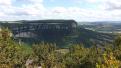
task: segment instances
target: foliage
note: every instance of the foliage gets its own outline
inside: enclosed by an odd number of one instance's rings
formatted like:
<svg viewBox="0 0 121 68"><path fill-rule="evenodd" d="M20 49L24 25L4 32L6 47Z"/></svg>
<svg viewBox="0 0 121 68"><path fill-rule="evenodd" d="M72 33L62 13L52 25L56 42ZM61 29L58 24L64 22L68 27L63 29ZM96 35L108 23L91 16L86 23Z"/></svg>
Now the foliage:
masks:
<svg viewBox="0 0 121 68"><path fill-rule="evenodd" d="M103 56L103 62L99 64L100 63L96 63L96 68L119 68L121 63L120 62L120 61L116 59L113 55L113 53L109 53L109 54L104 53Z"/></svg>
<svg viewBox="0 0 121 68"><path fill-rule="evenodd" d="M53 68L56 64L56 60L57 62L56 56L57 56L55 52L56 48L56 45L51 44L47 44L43 42L37 45L34 45L33 48L33 50L35 54L38 58L38 62L40 65L41 63L44 68L50 68L48 67Z"/></svg>
<svg viewBox="0 0 121 68"><path fill-rule="evenodd" d="M65 63L67 67L68 68L80 68L83 63L84 63L85 59L89 52L89 49L88 48L84 48L83 45L74 45L69 48L69 53L66 54L66 58L65 59L66 63Z"/></svg>
<svg viewBox="0 0 121 68"><path fill-rule="evenodd" d="M12 68L17 66L20 67L24 66L25 60L28 55L31 55L27 53L26 52L26 47L25 49L23 45L21 46L17 43L12 40L14 39L12 39L10 34L11 34L9 30L7 29L2 29L0 33L0 68Z"/></svg>
<svg viewBox="0 0 121 68"><path fill-rule="evenodd" d="M42 66L42 68L120 68L121 66L121 37L116 38L116 39L112 45L110 44L105 44L105 46L101 47L96 46L98 45L93 45L93 46L89 48L85 48L84 45L80 44L74 44L69 47L70 48L62 49L57 47L56 44L54 44L42 42L39 44L35 44L31 47L23 43L22 42L20 46L20 43L13 41L15 40L10 37L12 37L11 33L12 32L7 29L2 29L0 32L0 68L25 68L25 63L26 65L27 60L32 60L32 63L30 64L32 67L33 68L38 66Z"/></svg>

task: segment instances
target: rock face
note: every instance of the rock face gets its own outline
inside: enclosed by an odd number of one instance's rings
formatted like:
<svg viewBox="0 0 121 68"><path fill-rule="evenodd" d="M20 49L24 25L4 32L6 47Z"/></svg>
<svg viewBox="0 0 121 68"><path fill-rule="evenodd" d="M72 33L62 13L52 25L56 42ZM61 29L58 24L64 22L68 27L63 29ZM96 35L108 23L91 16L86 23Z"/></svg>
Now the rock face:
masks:
<svg viewBox="0 0 121 68"><path fill-rule="evenodd" d="M43 41L52 41L56 42L56 41L61 39L65 36L67 36L71 34L75 33L77 27L77 23L73 20L34 20L28 21L22 20L24 21L15 21L8 23L10 22L5 23L1 23L1 26L6 27L7 27L13 32L13 36L16 38L20 38L24 40L28 38L29 38L35 41L40 41L38 40Z"/></svg>

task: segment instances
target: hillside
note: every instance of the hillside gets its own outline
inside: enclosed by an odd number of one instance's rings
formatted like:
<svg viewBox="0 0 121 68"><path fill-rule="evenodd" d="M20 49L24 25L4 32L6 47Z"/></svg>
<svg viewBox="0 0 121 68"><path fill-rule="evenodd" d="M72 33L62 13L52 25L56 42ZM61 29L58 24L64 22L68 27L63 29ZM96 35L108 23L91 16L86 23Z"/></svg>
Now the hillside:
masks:
<svg viewBox="0 0 121 68"><path fill-rule="evenodd" d="M77 33L73 35L63 36L61 38L57 37L52 38L52 37L47 40L46 40L43 42L55 43L60 47L64 47L64 48L74 44L83 44L86 46L84 47L89 47L93 45L94 45L94 43L98 45L98 46L102 46L106 43L112 43L114 38L115 38L115 36L110 34L100 33L89 30L82 28L78 28ZM42 41L40 38L22 38L24 42L28 43L32 42L30 43L38 43Z"/></svg>
<svg viewBox="0 0 121 68"><path fill-rule="evenodd" d="M89 24L79 25L82 27L86 29L87 29L99 32L104 33L115 33L113 34L121 33L121 21L104 21L100 22L96 21L98 22L87 22L91 24Z"/></svg>
<svg viewBox="0 0 121 68"><path fill-rule="evenodd" d="M93 46L90 48L84 47L83 45L79 44L72 44L74 45L70 47L65 49L66 48L58 48L55 44L45 43L43 42L39 44L35 44L31 47L25 44L21 44L16 42L11 38L10 33L8 29L2 29L0 33L0 37L1 41L0 42L1 46L0 58L2 58L0 62L0 68L24 68L26 66L25 63L26 61L28 64L28 61L31 62L30 64L32 68L35 67L42 65L43 68L56 68L54 67L61 68L95 68L103 68L101 67L107 68L121 68L120 63L121 65L121 46L120 48L121 42L121 37L118 37L115 41L115 46L107 44L105 45L107 46L103 46L103 51L101 48L94 46ZM82 36L87 36L87 32L89 32L89 31L82 28L79 29L79 31L80 35L77 37L81 36L82 39ZM98 33L94 34L94 32L90 31L94 35L95 35ZM76 35L73 35L73 37L76 37ZM92 36L91 34L88 35ZM88 37L89 39L89 36ZM105 67L104 66L105 64Z"/></svg>
<svg viewBox="0 0 121 68"><path fill-rule="evenodd" d="M114 38L115 38L115 36L110 34L100 33L93 31L82 28L79 27L78 32L78 37L76 38L77 42L77 43L81 43L79 42L86 44L88 46L90 46L94 44L94 43L100 45L102 45L106 43L112 43Z"/></svg>
<svg viewBox="0 0 121 68"><path fill-rule="evenodd" d="M47 24L49 23L44 24L44 25L40 25L42 24L43 24L43 23L36 21L37 23L37 25L35 24L28 24L29 22L33 23L35 22L34 21L26 21L28 23L24 24L26 23L23 23L24 21L23 22L21 20L22 23L18 23L20 24L13 22L15 23L1 23L1 26L9 27L15 35L13 36L17 36L15 38L16 40L20 40L25 43L30 44L39 43L45 41L43 42L51 43L55 43L60 47L65 47L63 48L70 46L74 44L83 44L86 46L84 47L89 47L93 45L94 45L94 43L98 45L102 45L101 46L105 44L103 43L112 43L115 36L110 34L100 33L90 30L86 29L81 26L78 25L76 28L76 31L74 27L74 32L72 33L68 33L71 32L73 31L73 26L68 28L68 30L66 27L60 26L64 28L62 29L58 28L60 29L52 28L59 25L59 24L52 23L54 24L56 24L52 26L51 24L51 28L48 29L43 26L47 26ZM64 20L56 20L56 22L60 21L64 23L66 21ZM44 22L47 21L45 22L50 22L52 21L53 23L53 20L48 21L44 20ZM21 30L20 34L18 31L19 28L19 32ZM67 25L66 26L70 25L70 23ZM70 19L69 23L71 21ZM42 23L40 24L38 24L38 23ZM49 27L50 25L50 24L48 25ZM72 21L73 23L73 20ZM33 29L30 29L31 28Z"/></svg>

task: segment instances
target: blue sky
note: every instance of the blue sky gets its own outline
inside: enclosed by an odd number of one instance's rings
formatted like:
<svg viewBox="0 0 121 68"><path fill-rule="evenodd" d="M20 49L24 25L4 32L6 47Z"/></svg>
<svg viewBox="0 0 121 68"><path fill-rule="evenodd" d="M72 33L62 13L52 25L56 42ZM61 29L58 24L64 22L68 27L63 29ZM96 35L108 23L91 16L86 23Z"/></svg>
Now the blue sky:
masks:
<svg viewBox="0 0 121 68"><path fill-rule="evenodd" d="M75 7L87 9L95 9L98 4L98 3L93 4L89 3L84 0L79 1L69 0L44 0L44 6L50 8L52 8L58 6L65 7L66 8L71 7Z"/></svg>
<svg viewBox="0 0 121 68"><path fill-rule="evenodd" d="M46 19L73 19L77 21L108 21L120 21L121 17L121 0L0 0L0 20L33 20L31 19L36 20L41 19L39 20Z"/></svg>

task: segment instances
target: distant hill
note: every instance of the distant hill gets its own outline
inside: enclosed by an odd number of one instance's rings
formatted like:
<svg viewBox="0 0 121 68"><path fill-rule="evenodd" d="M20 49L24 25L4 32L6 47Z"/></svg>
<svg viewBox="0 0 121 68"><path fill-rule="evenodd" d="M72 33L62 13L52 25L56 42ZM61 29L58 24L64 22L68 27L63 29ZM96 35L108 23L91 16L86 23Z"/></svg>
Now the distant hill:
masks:
<svg viewBox="0 0 121 68"><path fill-rule="evenodd" d="M95 31L102 33L112 33L116 34L117 33L121 33L121 21L104 21L100 22L90 22L90 24L81 25L82 28L83 26L83 28Z"/></svg>
<svg viewBox="0 0 121 68"><path fill-rule="evenodd" d="M52 37L47 40L52 40L50 41L49 42L49 43L53 42L51 43L56 43L58 46L63 48L64 46L64 48L70 46L74 44L84 44L85 47L90 47L94 45L95 44L99 46L103 46L106 42L107 43L111 44L113 41L115 37L115 35L110 34L100 33L90 30L89 30L82 28L78 27L76 34L66 35L67 36L56 37L55 35L55 38L52 34L53 38ZM25 38L21 38L27 41L24 41L28 43L29 42L33 43L31 42L35 43L39 43L41 39L39 37L37 38L27 38L29 39ZM45 40L45 42L47 42L49 41Z"/></svg>
<svg viewBox="0 0 121 68"><path fill-rule="evenodd" d="M41 20L33 21L35 20L30 21L26 21L22 20L24 21L13 21L5 22L5 21L1 24L0 25L3 26L8 27L15 33L19 40L20 38L23 42L31 44L35 43L39 43L43 41L44 38L44 42L55 43L60 47L67 47L74 44L81 44L81 43L85 45L85 47L89 47L93 45L94 45L94 43L101 46L105 44L103 43L112 43L115 36L110 34L100 33L90 30L84 28L84 26L81 26L77 25L75 21L73 20L68 20L70 21L64 20ZM18 29L19 28L15 28L13 27L17 27L21 28L22 33L16 34L16 33ZM50 25L46 25L50 22L51 22L51 27L48 27L53 29L44 28ZM43 24L45 21L45 24L40 26L37 24L40 22L44 22L40 24ZM68 34L73 31L73 26L74 27L74 31L72 34ZM59 25L58 27L59 24L61 24L61 25L62 29L61 30ZM53 24L57 25L57 26L52 26ZM66 28L66 26L69 26L69 28ZM54 29L57 27L59 29ZM65 25L64 22L67 22ZM72 22L73 23L68 23L68 22ZM62 23L64 24L62 26L61 22ZM76 27L74 25L75 23ZM30 24L33 23L35 24ZM33 29L28 29L31 28ZM60 23L58 23L59 21ZM27 37L24 37L25 36Z"/></svg>
<svg viewBox="0 0 121 68"><path fill-rule="evenodd" d="M77 39L77 43L82 43L86 45L87 47L90 46L94 45L95 44L100 45L104 45L106 43L112 43L115 37L114 35L110 34L100 33L90 30L89 30L79 27L78 30L78 34L79 36L75 39Z"/></svg>

